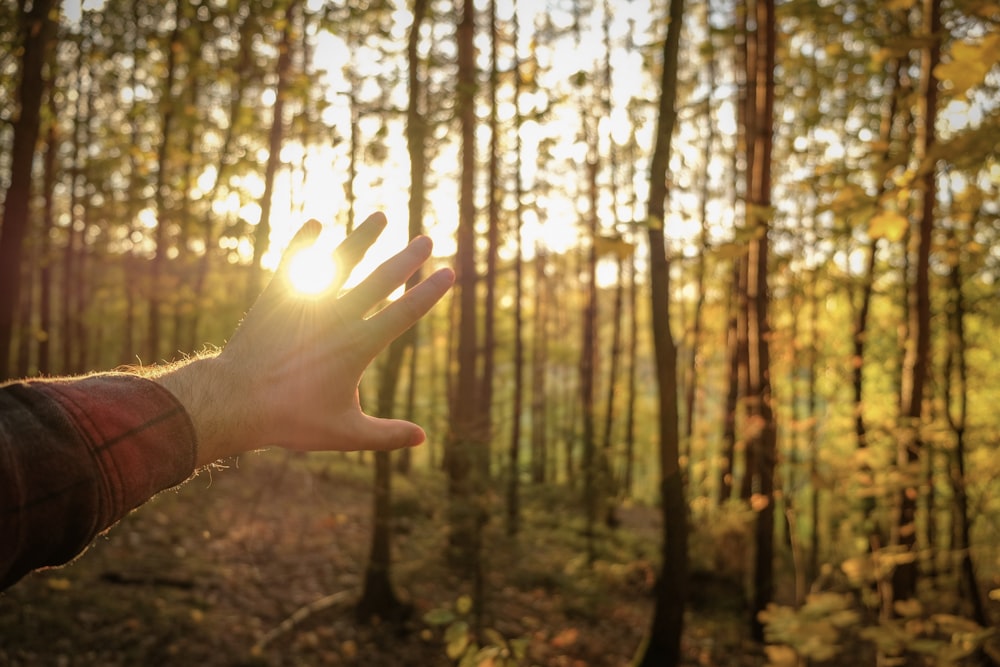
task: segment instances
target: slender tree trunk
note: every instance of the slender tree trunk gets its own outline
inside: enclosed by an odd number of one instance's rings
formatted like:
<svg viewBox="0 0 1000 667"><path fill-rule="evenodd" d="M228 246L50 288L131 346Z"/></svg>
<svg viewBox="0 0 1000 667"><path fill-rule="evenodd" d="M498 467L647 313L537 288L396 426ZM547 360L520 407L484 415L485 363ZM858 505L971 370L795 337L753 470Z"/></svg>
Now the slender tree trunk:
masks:
<svg viewBox="0 0 1000 667"><path fill-rule="evenodd" d="M499 84L499 73L497 60L496 7L495 0L490 0L489 7L490 67L488 88L489 106L488 124L490 135L487 164L487 203L486 268L484 276L485 294L484 302L481 388L479 393L480 409L480 434L478 439L484 449L475 459L482 468L477 472L483 480L489 479L492 454L493 422L492 418L496 349L496 293L498 256L500 241L499 219L501 194L499 169L500 163L499 125L497 103L497 91Z"/></svg>
<svg viewBox="0 0 1000 667"><path fill-rule="evenodd" d="M524 398L524 382L525 348L523 332L523 275L524 271L522 226L523 222L523 188L521 170L521 146L520 131L523 124L519 105L521 96L521 77L520 62L517 52L519 29L517 6L515 2L511 40L514 50L514 129L515 151L514 178L515 217L514 224L516 251L514 262L515 275L514 338L514 381L511 431L508 454L507 505L506 533L512 536L518 534L520 523L520 497L522 417Z"/></svg>
<svg viewBox="0 0 1000 667"><path fill-rule="evenodd" d="M251 66L252 51L251 46L251 22L245 19L240 25L237 33L239 37L239 55L233 79L234 88L230 90L227 119L228 123L215 163L215 178L211 189L204 199L209 202L217 201L222 187L228 180L230 168L233 163L232 148L239 126L238 120L243 104ZM196 303L204 303L206 286L217 244L217 217L208 206L201 220L205 250L198 260L193 288L194 299ZM199 344L198 335L203 309L199 307L194 309L189 326L186 349L193 350ZM238 6L233 16L243 16L243 10Z"/></svg>
<svg viewBox="0 0 1000 667"><path fill-rule="evenodd" d="M736 424L739 399L741 392L740 382L741 354L740 336L744 294L745 283L742 279L745 258L735 256L732 260L731 279L727 309L728 315L726 331L727 377L727 390L724 402L723 423L719 472L719 505L724 504L732 498L735 478L736 436Z"/></svg>
<svg viewBox="0 0 1000 667"><path fill-rule="evenodd" d="M754 594L751 624L752 634L756 640L763 641L763 627L757 615L772 601L774 585L774 479L776 460L776 432L770 378L768 305L768 234L771 212L771 163L774 95L775 33L774 0L759 0L755 5L756 29L753 36L753 58L748 61L748 69L753 68L751 96L753 107L750 141L752 160L748 163L747 182L747 227L758 230L749 244L747 270L749 362L748 371L748 416L754 432L748 436L748 452L753 452L754 467L747 470L753 477L754 504L757 508L754 572Z"/></svg>
<svg viewBox="0 0 1000 667"><path fill-rule="evenodd" d="M937 192L934 167L923 167L921 212L915 242L915 279L909 290L911 325L904 366L900 407L902 419L898 463L901 469L919 462L924 449L919 432L923 416L923 397L928 375L931 328L930 280L930 260ZM919 124L915 159L920 164L930 153L935 141L935 125L937 113L937 80L933 71L939 60L940 0L925 0L923 4L923 32L933 38L924 49L921 70L921 99L923 122ZM912 561L899 564L892 573L893 601L910 599L915 595L917 582L916 541L916 511L918 492L918 481L914 476L900 494L898 524L898 544L914 556Z"/></svg>
<svg viewBox="0 0 1000 667"><path fill-rule="evenodd" d="M961 593L968 601L972 611L972 618L982 627L991 627L976 574L971 552L971 525L966 477L966 435L969 396L968 383L967 342L965 332L966 305L962 289L962 281L960 243L953 227L950 234L950 250L958 255L950 267L948 278L951 294L950 299L948 349L946 359L945 380L946 416L955 437L951 480L955 501L954 515L957 526L955 531L956 541L954 551L959 554L960 568Z"/></svg>
<svg viewBox="0 0 1000 667"><path fill-rule="evenodd" d="M410 612L409 606L403 604L395 593L391 581L391 482L392 470L389 452L376 452L372 541L362 596L356 608L359 619L366 622L374 618L401 620ZM407 48L409 64L409 100L407 114L407 138L411 164L411 186L409 208L409 235L411 239L421 234L423 229L425 150L425 121L419 107L422 82L420 78L417 45L420 30L427 11L427 0L416 0L414 7L414 20L410 30ZM379 374L377 402L378 415L391 419L395 413L396 394L407 351L414 360L416 352L415 339L417 330L413 327L391 342ZM420 282L422 274L419 270L407 280L407 290ZM411 385L416 378L411 376Z"/></svg>
<svg viewBox="0 0 1000 667"><path fill-rule="evenodd" d="M428 9L428 0L415 0L413 6L413 22L410 28L407 44L408 78L408 91L406 136L410 163L410 194L408 202L409 232L411 239L423 232L423 222L426 200L426 172L427 168L426 141L428 127L425 112L422 107L426 92L421 73L421 65L418 49L421 28L424 24ZM411 350L408 392L408 412L412 413L415 396L419 323L413 326L408 333ZM398 468L400 472L408 472L410 463L409 449L399 454ZM419 269L409 281L409 287L416 285L423 275ZM413 415L408 413L407 418L412 419Z"/></svg>
<svg viewBox="0 0 1000 667"><path fill-rule="evenodd" d="M672 136L676 118L677 76L679 47L684 13L684 0L671 0L668 28L663 50L663 61L656 138L650 171L648 236L650 248L650 283L653 336L656 367L662 525L662 560L655 586L655 606L648 638L638 663L642 667L673 667L681 663L681 640L687 585L687 509L679 460L679 437L676 346L670 329L670 269L665 249L664 223L667 200L667 170L670 160Z"/></svg>
<svg viewBox="0 0 1000 667"><path fill-rule="evenodd" d="M276 67L275 99L268 143L268 155L264 173L264 189L260 203L260 219L254 234L254 251L245 300L248 307L253 303L263 286L263 269L261 259L268 249L271 229L271 214L275 178L281 162L280 155L284 140L285 128L284 111L288 88L291 82L293 41L299 2L294 0L289 5L285 13L285 19L278 48L278 56Z"/></svg>
<svg viewBox="0 0 1000 667"><path fill-rule="evenodd" d="M852 381L854 408L854 429L857 447L860 452L869 446L864 411L864 378L865 356L870 309L874 293L875 273L879 243L879 238L870 238L867 249L867 256L859 305L856 310L852 338L853 342ZM900 63L896 58L888 62L887 75L888 87L884 94L881 111L879 141L885 147L881 157L887 162L892 138L892 128L897 113L900 82ZM874 516L876 507L876 498L872 496L861 500L861 513L865 531L868 536L869 550L885 542L881 536L882 530ZM881 200L885 190L886 178L880 180L876 199ZM868 462L862 462L861 472L866 476L873 474Z"/></svg>
<svg viewBox="0 0 1000 667"><path fill-rule="evenodd" d="M52 121L48 127L43 168L43 200L39 278L39 328L40 334L37 340L37 373L43 376L51 374L52 304L54 252L51 239L51 233L55 225L54 216L54 199L56 179L56 165L59 146L58 124ZM49 88L48 106L53 119L58 117L55 97Z"/></svg>
<svg viewBox="0 0 1000 667"><path fill-rule="evenodd" d="M404 620L410 611L409 606L402 603L394 590L391 580L391 481L392 473L390 452L375 452L375 474L373 500L372 542L361 597L355 608L357 618L361 622L369 622L375 619L396 622ZM395 396L401 371L408 345L400 337L393 341L380 368L377 397L377 409L379 417L390 418L394 415Z"/></svg>
<svg viewBox="0 0 1000 667"><path fill-rule="evenodd" d="M580 389L582 417L582 431L583 503L585 511L585 528L588 562L596 560L595 534L597 518L603 491L599 482L599 466L595 428L595 406L596 344L598 309L598 293L596 278L598 222L597 208L597 158L590 157L586 165L590 208L587 233L590 243L586 251L585 269L587 277L585 303L582 321L582 347L580 359Z"/></svg>
<svg viewBox="0 0 1000 667"><path fill-rule="evenodd" d="M478 516L474 495L478 488L473 478L473 471L481 470L481 465L474 459L482 453L478 442L481 406L478 400L477 363L477 280L475 258L475 101L476 85L474 51L474 9L472 0L461 0L459 7L460 17L457 30L458 58L458 74L456 108L461 130L461 159L459 217L456 257L456 280L455 289L458 306L457 374L453 388L447 461L450 504L449 556L453 563L472 573L478 569L479 555L477 548Z"/></svg>
<svg viewBox="0 0 1000 667"><path fill-rule="evenodd" d="M546 278L546 255L542 247L536 243L533 265L534 291L535 295L534 306L531 370L531 479L534 484L544 484L549 477L548 450L549 401L547 388L548 368L547 352L548 330L548 282Z"/></svg>
<svg viewBox="0 0 1000 667"><path fill-rule="evenodd" d="M150 288L148 321L147 362L154 363L160 360L163 336L162 327L162 304L164 296L163 277L168 248L168 221L167 204L170 188L168 175L171 153L171 136L176 116L173 90L177 73L176 55L183 47L181 40L182 20L182 0L176 0L174 6L174 17L175 25L167 45L165 80L161 96L161 107L163 111L161 126L161 139L157 155L157 174L154 196L157 219L155 235L155 249L150 268Z"/></svg>

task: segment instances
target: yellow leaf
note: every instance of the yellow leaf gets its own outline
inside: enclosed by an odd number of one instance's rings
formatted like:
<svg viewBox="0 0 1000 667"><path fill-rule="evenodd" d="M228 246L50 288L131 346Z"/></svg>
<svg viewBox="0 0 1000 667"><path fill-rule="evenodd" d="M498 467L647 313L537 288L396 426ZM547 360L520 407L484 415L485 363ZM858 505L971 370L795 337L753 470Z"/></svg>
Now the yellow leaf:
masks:
<svg viewBox="0 0 1000 667"><path fill-rule="evenodd" d="M473 605L471 597L467 595L461 595L456 602L456 612L462 615L468 614L471 610Z"/></svg>
<svg viewBox="0 0 1000 667"><path fill-rule="evenodd" d="M906 618L910 618L918 616L923 612L922 605L917 599L909 599L905 600L899 600L894 603L893 607L895 612L900 616Z"/></svg>
<svg viewBox="0 0 1000 667"><path fill-rule="evenodd" d="M66 591L70 589L71 583L68 578L54 577L47 580L47 584L50 589L58 591Z"/></svg>
<svg viewBox="0 0 1000 667"><path fill-rule="evenodd" d="M989 597L991 600L1000 601L1000 588L996 589L994 589L989 592Z"/></svg>
<svg viewBox="0 0 1000 667"><path fill-rule="evenodd" d="M934 70L934 75L940 80L952 83L953 93L962 97L970 89L982 83L986 75L1000 58L1000 34L989 34L974 42L957 41L950 48L950 60L937 65Z"/></svg>
<svg viewBox="0 0 1000 667"><path fill-rule="evenodd" d="M600 235L594 239L595 247L598 256L605 257L610 256L622 260L629 258L634 252L634 245L617 236L612 236Z"/></svg>
<svg viewBox="0 0 1000 667"><path fill-rule="evenodd" d="M879 239L884 238L891 242L898 242L904 237L908 224L908 220L903 216L898 213L889 211L884 211L872 217L869 223L869 236L873 239Z"/></svg>
<svg viewBox="0 0 1000 667"><path fill-rule="evenodd" d="M768 662L767 663L768 667L796 667L799 663L799 657L795 650L788 646L780 645L770 645L765 647Z"/></svg>

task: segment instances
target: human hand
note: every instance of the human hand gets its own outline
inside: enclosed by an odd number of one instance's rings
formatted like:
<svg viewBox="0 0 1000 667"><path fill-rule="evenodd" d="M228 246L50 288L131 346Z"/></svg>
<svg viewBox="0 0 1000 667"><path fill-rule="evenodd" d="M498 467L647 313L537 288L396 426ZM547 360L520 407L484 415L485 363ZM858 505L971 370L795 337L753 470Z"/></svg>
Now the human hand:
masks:
<svg viewBox="0 0 1000 667"><path fill-rule="evenodd" d="M365 221L333 252L338 274L334 284L320 295L306 297L295 293L289 279L290 260L295 253L313 244L321 229L319 222L311 221L301 228L286 252L277 271L231 339L217 356L199 359L157 378L180 399L191 414L199 440L199 466L239 452L274 446L303 451L328 450L389 450L420 444L426 436L420 427L407 421L374 418L361 411L357 388L364 371L380 351L415 323L446 293L455 280L452 269L441 269L371 316L367 316L398 288L430 257L432 245L428 237L418 237L347 293L339 293L348 276L386 226L385 216L377 212Z"/></svg>

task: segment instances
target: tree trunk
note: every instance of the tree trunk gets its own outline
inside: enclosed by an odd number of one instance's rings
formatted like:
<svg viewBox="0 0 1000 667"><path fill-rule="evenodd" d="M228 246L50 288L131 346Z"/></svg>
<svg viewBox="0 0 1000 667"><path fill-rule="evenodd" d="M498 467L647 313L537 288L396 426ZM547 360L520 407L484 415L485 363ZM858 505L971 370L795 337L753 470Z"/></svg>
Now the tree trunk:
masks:
<svg viewBox="0 0 1000 667"><path fill-rule="evenodd" d="M268 156L264 173L264 189L260 203L260 218L254 234L254 251L245 300L248 308L253 303L263 287L263 269L261 259L268 249L271 229L271 211L275 178L280 164L280 155L283 143L285 130L284 109L292 71L292 56L293 34L296 29L297 0L292 0L285 13L284 23L278 48L278 56L276 67L275 97L272 122L269 133Z"/></svg>
<svg viewBox="0 0 1000 667"><path fill-rule="evenodd" d="M23 243L29 224L29 211L32 192L32 170L36 144L40 130L40 112L42 95L45 88L42 70L56 27L59 5L52 0L36 0L29 11L21 13L21 79L17 91L18 112L13 123L13 136L10 159L10 182L4 199L3 216L0 226L0 290L0 382L10 377L10 357L15 315L20 293L21 261Z"/></svg>
<svg viewBox="0 0 1000 667"><path fill-rule="evenodd" d="M776 432L771 393L769 348L768 235L771 212L771 160L773 125L775 37L774 0L760 0L755 5L755 31L749 40L753 56L747 60L749 80L753 81L748 97L753 106L748 143L751 159L748 163L747 184L746 226L753 231L747 258L748 335L749 349L747 400L748 423L752 426L747 438L747 451L752 452L753 466L747 470L752 476L752 504L757 509L754 569L754 592L751 624L752 636L763 642L763 626L757 616L772 601L774 585L774 479L776 460Z"/></svg>
<svg viewBox="0 0 1000 667"><path fill-rule="evenodd" d="M500 183L499 126L497 103L497 91L499 84L499 75L497 59L496 8L495 0L491 0L488 6L489 17L490 67L488 88L490 137L487 162L487 214L485 288L483 323L482 366L481 387L479 395L480 434L478 439L483 450L476 458L479 465L478 475L484 480L489 479L490 471L493 431L493 421L492 417L496 350L496 293L499 244Z"/></svg>
<svg viewBox="0 0 1000 667"><path fill-rule="evenodd" d="M522 226L523 222L523 188L521 170L521 155L522 151L520 135L522 120L519 106L521 94L521 71L516 46L520 35L516 4L512 20L511 42L515 45L513 70L514 76L514 126L513 130L515 145L514 182L515 214L514 224L516 251L514 262L515 273L514 342L514 380L511 431L508 452L508 461L506 531L511 536L518 534L520 523L520 459L522 430L521 426L524 400L524 377L525 349L523 332L523 275L524 271Z"/></svg>
<svg viewBox="0 0 1000 667"><path fill-rule="evenodd" d="M51 374L52 304L54 252L51 239L51 232L54 227L54 199L56 180L56 165L59 146L59 136L56 122L50 122L47 133L46 146L43 167L43 200L39 278L39 335L37 341L37 373L43 376ZM59 117L54 96L49 92L48 105L53 119Z"/></svg>
<svg viewBox="0 0 1000 667"><path fill-rule="evenodd" d="M991 627L976 574L971 552L971 525L966 477L966 434L968 407L968 383L967 342L965 334L965 321L966 306L962 289L961 250L962 243L952 228L950 235L950 250L956 254L956 258L951 265L948 277L951 294L949 301L953 306L948 314L949 332L944 380L945 384L946 416L955 437L951 480L955 503L954 514L956 523L954 551L960 555L960 592L968 601L972 611L972 618L982 627Z"/></svg>
<svg viewBox="0 0 1000 667"><path fill-rule="evenodd" d="M208 202L218 201L221 186L227 182L232 159L232 148L238 129L238 121L243 102L251 67L252 50L251 45L252 33L252 23L248 20L243 20L237 33L239 37L239 54L233 79L235 88L230 91L228 112L227 116L228 122L222 143L219 148L215 165L215 178L211 188L204 198ZM205 249L197 264L193 290L195 303L201 304L205 303L205 291L215 249L217 245L217 216L210 207L206 207L201 223ZM203 308L196 307L191 317L185 349L193 351L198 343L198 334ZM243 16L242 7L237 7L233 14L237 16Z"/></svg>
<svg viewBox="0 0 1000 667"><path fill-rule="evenodd" d="M474 36L474 9L472 0L462 0L459 4L460 18L457 30L458 60L458 74L456 108L461 130L461 160L459 218L457 237L455 290L459 311L456 378L453 388L447 459L448 490L450 499L449 556L452 563L471 573L478 569L479 555L477 548L478 514L473 496L477 488L471 475L482 467L475 458L481 454L478 440L479 412L477 373L477 280L475 258L475 96L476 90Z"/></svg>
<svg viewBox="0 0 1000 667"><path fill-rule="evenodd" d="M902 470L916 465L923 454L923 444L919 433L923 414L923 397L928 375L931 328L930 280L930 260L936 201L936 169L925 166L922 178L922 195L921 214L915 239L915 279L909 289L910 309L910 326L904 363L900 405L901 411L900 437L897 463ZM937 113L937 80L933 71L939 60L940 0L925 0L923 4L923 31L931 40L923 51L921 71L921 96L923 122L919 124L915 160L920 164L929 155L935 141L935 125ZM906 600L915 596L917 583L916 540L916 509L918 493L916 471L905 474L908 481L900 495L897 528L899 546L912 554L912 561L898 564L892 575L893 601Z"/></svg>
<svg viewBox="0 0 1000 667"><path fill-rule="evenodd" d="M364 622L377 618L384 620L402 620L410 611L409 606L403 604L395 593L391 581L391 469L389 452L376 452L372 541L363 592L356 609L359 619ZM411 186L409 208L409 235L411 239L421 234L424 203L425 123L419 107L422 83L419 76L419 64L417 54L417 41L427 8L427 0L416 0L414 7L414 20L410 30L407 49L409 64L409 99L407 115L407 140L411 163ZM395 397L407 350L414 360L416 328L413 327L391 342L379 374L377 408L380 417L393 418L395 411ZM407 280L407 290L420 282L422 274L419 270ZM411 385L416 378L411 376Z"/></svg>
<svg viewBox="0 0 1000 667"><path fill-rule="evenodd" d="M157 173L154 197L157 219L155 235L155 249L150 268L150 284L147 351L146 363L154 363L160 360L163 336L162 327L162 303L164 296L163 276L168 244L167 204L170 189L168 175L171 152L171 135L176 115L173 92L177 72L176 53L183 48L181 40L182 18L182 0L176 0L174 12L175 25L167 45L165 80L163 86L160 105L163 111L161 126L161 139L157 154Z"/></svg>
<svg viewBox="0 0 1000 667"><path fill-rule="evenodd" d="M661 476L662 560L655 586L655 606L648 638L638 663L642 667L673 667L681 663L681 640L687 582L687 510L679 460L679 438L676 346L670 329L670 269L665 250L664 225L667 196L667 170L670 160L672 135L676 119L677 66L684 7L684 0L671 0L669 21L663 49L663 61L656 138L650 173L648 236L650 247L650 282L652 323L657 382L658 432Z"/></svg>
<svg viewBox="0 0 1000 667"><path fill-rule="evenodd" d="M534 262L534 307L531 370L531 479L534 484L544 484L549 477L548 448L549 403L547 387L548 367L547 357L548 325L548 282L546 278L546 255L542 247L536 243Z"/></svg>

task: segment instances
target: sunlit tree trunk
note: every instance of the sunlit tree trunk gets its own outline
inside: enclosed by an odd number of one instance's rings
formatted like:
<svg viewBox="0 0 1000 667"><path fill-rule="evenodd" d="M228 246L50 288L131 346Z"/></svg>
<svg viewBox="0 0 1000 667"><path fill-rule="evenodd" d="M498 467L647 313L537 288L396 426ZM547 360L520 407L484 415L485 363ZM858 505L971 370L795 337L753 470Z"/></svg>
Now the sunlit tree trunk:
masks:
<svg viewBox="0 0 1000 667"><path fill-rule="evenodd" d="M923 415L923 400L928 374L931 328L930 277L930 259L937 192L935 168L925 166L921 181L921 209L913 244L915 271L913 282L909 287L910 323L902 380L899 448L897 462L902 470L920 462L924 447L919 433ZM937 113L937 80L933 71L939 60L940 0L925 0L923 4L923 33L933 37L924 48L921 66L920 102L922 119L918 126L915 161L920 164L929 155L935 141L935 125ZM913 555L914 560L898 564L892 576L893 601L905 600L915 596L917 583L916 542L916 508L918 495L917 478L907 475L908 482L900 494L897 533L898 545Z"/></svg>
<svg viewBox="0 0 1000 667"><path fill-rule="evenodd" d="M747 59L748 72L753 69L748 97L753 104L749 138L751 159L747 164L747 227L754 230L747 255L748 338L749 362L748 366L747 409L750 432L747 437L747 451L752 454L753 466L746 471L752 478L752 504L757 511L755 534L756 544L754 559L754 590L751 627L755 640L763 641L763 627L757 616L772 600L774 589L774 479L776 460L776 433L770 380L768 267L769 231L771 212L771 163L773 122L775 43L774 0L761 0L755 3L755 29L751 36L753 57Z"/></svg>
<svg viewBox="0 0 1000 667"><path fill-rule="evenodd" d="M649 238L651 309L656 372L662 525L662 560L656 581L654 611L648 636L637 664L643 667L673 667L681 663L681 639L687 587L687 508L679 460L679 434L676 348L670 328L670 269L665 247L664 222L668 195L667 170L670 160L672 137L676 119L677 77L679 46L684 13L684 0L671 0L667 33L663 48L663 68L661 77L656 138L650 171L648 234Z"/></svg>
<svg viewBox="0 0 1000 667"><path fill-rule="evenodd" d="M276 67L275 97L273 107L273 114L268 141L268 156L264 171L264 188L260 203L260 219L254 232L254 251L245 300L248 307L255 300L263 285L263 269L261 259L268 249L271 229L271 214L274 186L276 175L281 163L280 155L284 140L285 128L284 111L292 74L293 35L297 28L298 0L292 0L284 12L284 22L278 46L278 55Z"/></svg>

